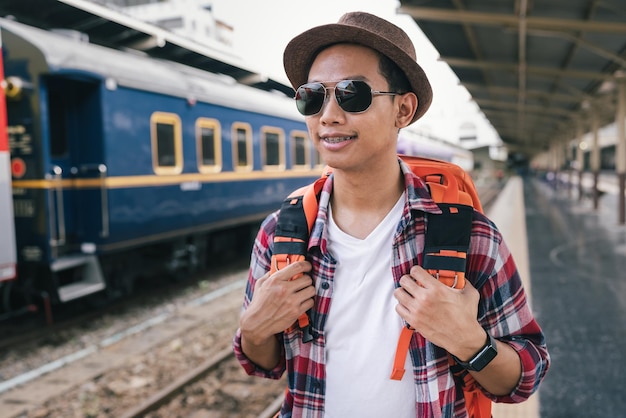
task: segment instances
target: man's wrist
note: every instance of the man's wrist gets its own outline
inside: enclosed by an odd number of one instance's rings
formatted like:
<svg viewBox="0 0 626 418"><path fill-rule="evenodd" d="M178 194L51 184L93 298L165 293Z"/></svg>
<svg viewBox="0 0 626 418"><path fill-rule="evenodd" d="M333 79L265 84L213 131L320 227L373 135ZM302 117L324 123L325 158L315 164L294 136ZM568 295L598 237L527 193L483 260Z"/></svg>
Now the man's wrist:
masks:
<svg viewBox="0 0 626 418"><path fill-rule="evenodd" d="M486 341L484 344L472 357L465 361L462 360L453 355L453 357L457 363L466 369L472 371L480 371L490 363L497 355L497 344L495 338L485 330L483 330L486 335Z"/></svg>
<svg viewBox="0 0 626 418"><path fill-rule="evenodd" d="M488 341L488 336L485 330L477 322L477 328L472 330L472 337L465 342L464 346L458 347L456 353L453 358L466 362L473 358L485 345Z"/></svg>
<svg viewBox="0 0 626 418"><path fill-rule="evenodd" d="M247 311L242 314L239 325L241 331L242 341L245 340L247 345L258 347L262 347L272 342L275 338L275 334L263 335L261 325L254 320L254 315L250 315Z"/></svg>

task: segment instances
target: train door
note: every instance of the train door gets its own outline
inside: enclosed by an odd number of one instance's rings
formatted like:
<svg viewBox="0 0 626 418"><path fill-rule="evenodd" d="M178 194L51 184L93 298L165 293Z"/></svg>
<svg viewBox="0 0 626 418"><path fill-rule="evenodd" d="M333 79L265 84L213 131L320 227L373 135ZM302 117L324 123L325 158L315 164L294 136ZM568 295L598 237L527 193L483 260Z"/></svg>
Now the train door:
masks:
<svg viewBox="0 0 626 418"><path fill-rule="evenodd" d="M54 258L50 269L60 277L59 290L59 300L64 301L74 299L104 288L104 282L95 253L99 242L108 236L108 220L106 178L106 168L103 157L103 136L100 80L60 75L45 76L43 81L44 101L47 112L42 112L42 125L48 130L50 163L48 175L50 185L48 190L49 196L50 240Z"/></svg>
<svg viewBox="0 0 626 418"><path fill-rule="evenodd" d="M8 135L7 131L8 127L4 89L4 70L2 48L2 38L0 32L0 82L3 84L0 87L0 244L0 289L4 282L15 278L16 274L16 259L15 238L11 176L9 147L8 146Z"/></svg>
<svg viewBox="0 0 626 418"><path fill-rule="evenodd" d="M53 234L63 252L72 252L88 241L94 244L98 238L94 231L92 217L95 211L100 212L100 193L90 193L102 189L105 171L103 167L102 130L99 82L73 79L59 76L50 76L45 78L47 121L42 121L42 125L47 125L49 140L50 167L49 176L54 182L60 179L58 188L53 185L51 189L64 189L67 193L64 202L56 202L56 211L57 227Z"/></svg>

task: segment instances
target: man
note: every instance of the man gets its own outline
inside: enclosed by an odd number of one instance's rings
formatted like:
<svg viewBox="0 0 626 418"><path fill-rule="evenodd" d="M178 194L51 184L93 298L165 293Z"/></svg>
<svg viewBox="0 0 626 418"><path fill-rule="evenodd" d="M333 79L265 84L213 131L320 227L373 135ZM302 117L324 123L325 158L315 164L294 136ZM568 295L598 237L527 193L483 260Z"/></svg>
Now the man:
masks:
<svg viewBox="0 0 626 418"><path fill-rule="evenodd" d="M549 359L543 335L531 313L514 263L495 226L479 212L474 213L465 289L453 289L439 282L419 266L424 246L425 213L439 213L424 184L396 157L397 132L424 115L433 97L428 79L416 61L415 49L407 35L393 24L364 12L345 14L338 23L312 28L293 39L284 50L285 71L296 91L296 105L305 116L310 137L326 164L333 168L333 174L324 184L306 261L296 262L269 276L277 214L273 214L264 221L254 246L244 308L234 343L236 355L248 373L277 379L288 371L288 388L280 417L467 417L460 379L453 374L454 359L465 368L493 401L522 402L536 390L548 367ZM400 381L389 378L398 337L406 323L414 328L405 374ZM301 313L309 310L314 340L303 343L301 330L291 327Z"/></svg>

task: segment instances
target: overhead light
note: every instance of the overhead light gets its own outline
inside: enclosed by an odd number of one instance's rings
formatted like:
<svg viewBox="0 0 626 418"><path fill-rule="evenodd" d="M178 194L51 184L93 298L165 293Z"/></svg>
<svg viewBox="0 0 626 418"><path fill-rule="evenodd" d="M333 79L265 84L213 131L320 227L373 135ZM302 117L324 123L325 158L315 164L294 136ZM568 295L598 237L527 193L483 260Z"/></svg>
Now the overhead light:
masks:
<svg viewBox="0 0 626 418"><path fill-rule="evenodd" d="M166 44L166 40L160 36L152 35L148 37L139 41L134 42L127 45L127 47L138 50L145 51L156 48L163 48Z"/></svg>
<svg viewBox="0 0 626 418"><path fill-rule="evenodd" d="M604 94L609 93L615 90L616 86L616 83L614 79L606 79L600 86L597 92L600 94Z"/></svg>

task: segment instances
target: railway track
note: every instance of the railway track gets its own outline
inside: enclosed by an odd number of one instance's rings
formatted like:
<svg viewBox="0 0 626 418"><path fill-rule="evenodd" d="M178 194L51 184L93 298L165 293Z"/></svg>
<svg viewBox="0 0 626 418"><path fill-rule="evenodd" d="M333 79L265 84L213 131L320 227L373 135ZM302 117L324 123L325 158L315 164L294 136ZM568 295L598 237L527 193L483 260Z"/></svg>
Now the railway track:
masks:
<svg viewBox="0 0 626 418"><path fill-rule="evenodd" d="M234 271L240 271L247 268L249 260L249 254L242 254L232 258L222 259L205 271L197 272L183 280L174 281L166 274L157 275L137 281L135 291L131 294L118 298L107 299L106 295L96 295L64 305L56 305L50 314L52 321L48 323L43 312L35 311L29 314L0 322L0 353L13 348L46 343L79 328L88 328L102 318L110 316L122 315L126 312L138 309L146 309L164 303L169 299L188 294L192 295L197 292L194 288L201 291L203 287L212 286L209 282L214 282L221 277L226 276Z"/></svg>
<svg viewBox="0 0 626 418"><path fill-rule="evenodd" d="M268 406L284 389L284 382L272 382L247 376L231 354L231 341L237 325L242 298L245 274L239 273L237 280L190 302L169 315L160 315L129 328L123 332L18 376L21 380L10 379L0 383L0 418L27 417L31 418L76 416L89 417L115 417L128 416L167 417L186 416L184 410L226 411L220 416L231 417L254 416Z"/></svg>
<svg viewBox="0 0 626 418"><path fill-rule="evenodd" d="M125 411L119 416L123 418L153 418L188 417L203 413L211 417L222 417L226 418L241 417L271 418L279 409L283 399L284 381L272 381L251 377L246 377L240 380L226 377L242 373L239 364L230 350L226 349L193 370L180 377L172 383L140 404Z"/></svg>
<svg viewBox="0 0 626 418"><path fill-rule="evenodd" d="M233 359L233 352L229 347L216 354L207 361L185 374L169 385L158 392L141 404L123 413L120 418L141 418L147 413L156 410L174 397L183 393L184 389L202 378L228 360Z"/></svg>

